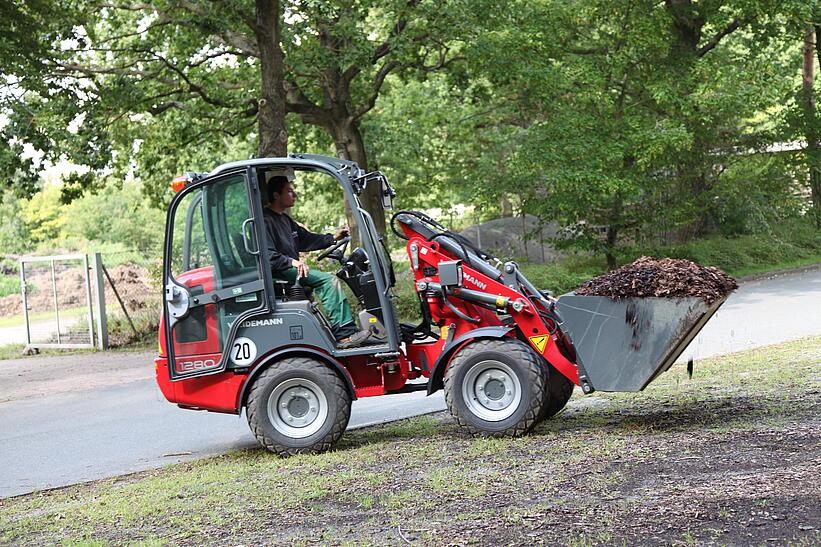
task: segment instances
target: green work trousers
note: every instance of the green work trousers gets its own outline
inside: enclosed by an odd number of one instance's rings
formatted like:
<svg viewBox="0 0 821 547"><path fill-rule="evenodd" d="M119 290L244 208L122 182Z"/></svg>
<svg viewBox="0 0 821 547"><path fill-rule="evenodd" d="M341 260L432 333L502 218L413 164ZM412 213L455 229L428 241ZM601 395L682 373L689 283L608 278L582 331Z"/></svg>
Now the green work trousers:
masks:
<svg viewBox="0 0 821 547"><path fill-rule="evenodd" d="M321 303L331 325L335 329L354 323L351 309L341 285L341 281L335 276L319 270L311 269L307 277L300 280L303 286L311 287ZM286 270L274 272L273 276L278 279L285 280L292 284L296 283L297 269L293 267Z"/></svg>

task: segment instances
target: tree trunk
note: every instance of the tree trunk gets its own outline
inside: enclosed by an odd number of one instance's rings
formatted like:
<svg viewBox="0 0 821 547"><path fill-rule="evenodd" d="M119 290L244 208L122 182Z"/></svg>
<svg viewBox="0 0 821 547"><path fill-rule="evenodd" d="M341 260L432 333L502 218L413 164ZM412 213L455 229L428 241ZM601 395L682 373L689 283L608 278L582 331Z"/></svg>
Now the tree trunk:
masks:
<svg viewBox="0 0 821 547"><path fill-rule="evenodd" d="M281 25L279 0L256 0L256 21L255 32L260 54L261 68L261 93L259 101L258 116L259 140L258 157L274 157L287 155L287 147L288 135L285 123L286 101L284 85L284 57L280 42Z"/></svg>
<svg viewBox="0 0 821 547"><path fill-rule="evenodd" d="M812 209L816 228L821 230L821 130L818 126L818 121L816 113L816 103L814 93L814 50L816 46L814 42L821 34L821 27L817 28L810 24L807 29L804 38L802 82L802 103L804 118L803 122L805 136L807 143L805 158L809 173L809 180L813 207ZM821 63L821 52L819 59Z"/></svg>
<svg viewBox="0 0 821 547"><path fill-rule="evenodd" d="M614 270L617 266L617 260L616 253L618 245L618 240L620 228L622 222L623 202L623 197L621 192L616 192L613 198L613 202L610 215L610 221L607 228L605 246L605 254L608 270Z"/></svg>
<svg viewBox="0 0 821 547"><path fill-rule="evenodd" d="M368 171L367 157L362 136L357 123L347 116L343 121L335 120L331 131L334 141L338 158L355 161L364 171ZM386 232L385 214L381 201L381 188L374 184L369 186L359 197L364 209L373 217L374 223L379 234L384 236Z"/></svg>

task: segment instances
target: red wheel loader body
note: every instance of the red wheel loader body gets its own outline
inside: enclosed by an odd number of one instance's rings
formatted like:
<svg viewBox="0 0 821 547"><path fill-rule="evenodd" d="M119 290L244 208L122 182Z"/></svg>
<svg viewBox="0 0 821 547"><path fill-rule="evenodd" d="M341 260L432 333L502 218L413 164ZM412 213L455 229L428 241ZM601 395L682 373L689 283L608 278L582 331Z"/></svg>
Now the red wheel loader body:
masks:
<svg viewBox="0 0 821 547"><path fill-rule="evenodd" d="M160 354L155 361L157 381L165 398L181 407L239 414L247 404L252 428L265 446L281 453L325 450L338 438L340 421L324 428L312 417L347 411L332 398L352 399L400 392L421 387L407 382L424 376L428 395L444 387L453 393L453 415L470 413L470 431L491 434L520 434L535 424L523 418L548 406L548 387L562 382L580 385L584 391L639 391L671 365L722 302L707 305L697 299L613 299L569 294L556 299L532 285L513 262L502 263L420 212L401 211L392 216L391 228L404 241L423 321L413 326L399 322L393 300L393 264L369 214L362 208L358 197L371 185L377 186L387 206L394 193L381 173L364 173L352 162L314 156L296 155L286 158L261 159L224 165L207 175L189 175L169 208L164 259L165 306L160 332ZM286 168L334 177L353 212L362 243L346 257L343 249L328 257L339 262L338 278L350 287L363 311L358 315L362 328L371 328L376 343L354 348L340 348L332 337L327 320L312 300L273 279L267 260L262 217L264 180ZM314 371L300 377L298 363L309 363L311 370L329 370L342 391L335 394ZM509 355L531 356L543 371L526 371ZM529 382L544 384L542 402L523 395ZM458 355L466 374L445 374ZM498 341L487 354L477 353L478 341ZM530 414L513 407L531 404Z"/></svg>

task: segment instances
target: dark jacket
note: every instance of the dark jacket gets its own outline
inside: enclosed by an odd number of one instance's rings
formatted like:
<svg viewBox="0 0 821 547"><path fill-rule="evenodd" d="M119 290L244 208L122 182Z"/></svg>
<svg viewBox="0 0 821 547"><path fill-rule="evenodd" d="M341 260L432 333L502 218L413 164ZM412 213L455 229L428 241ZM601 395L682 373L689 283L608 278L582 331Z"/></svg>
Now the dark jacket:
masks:
<svg viewBox="0 0 821 547"><path fill-rule="evenodd" d="M272 272L282 271L292 267L292 259L299 259L299 253L327 248L334 243L334 237L330 234L321 234L313 233L300 226L286 214L279 214L266 207L263 211L263 215L267 242L267 250Z"/></svg>

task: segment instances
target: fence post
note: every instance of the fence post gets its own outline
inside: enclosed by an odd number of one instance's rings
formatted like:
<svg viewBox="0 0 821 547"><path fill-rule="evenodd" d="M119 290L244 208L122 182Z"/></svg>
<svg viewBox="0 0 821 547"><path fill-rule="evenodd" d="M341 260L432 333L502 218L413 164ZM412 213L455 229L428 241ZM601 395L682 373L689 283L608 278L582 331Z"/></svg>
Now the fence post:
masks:
<svg viewBox="0 0 821 547"><path fill-rule="evenodd" d="M94 344L93 308L94 310L93 304L91 286L89 262L87 253L83 257L84 276L86 293L86 299L88 310L87 318L89 331L89 341L93 346Z"/></svg>
<svg viewBox="0 0 821 547"><path fill-rule="evenodd" d="M31 333L28 310L27 291L25 272L25 262L21 257L20 262L20 274L23 310L26 328L26 350L31 346Z"/></svg>
<svg viewBox="0 0 821 547"><path fill-rule="evenodd" d="M96 314L97 336L97 344L100 349L104 350L108 348L108 341L107 318L105 302L104 282L101 253L95 252L93 256L93 263L96 299L96 305L95 310Z"/></svg>

